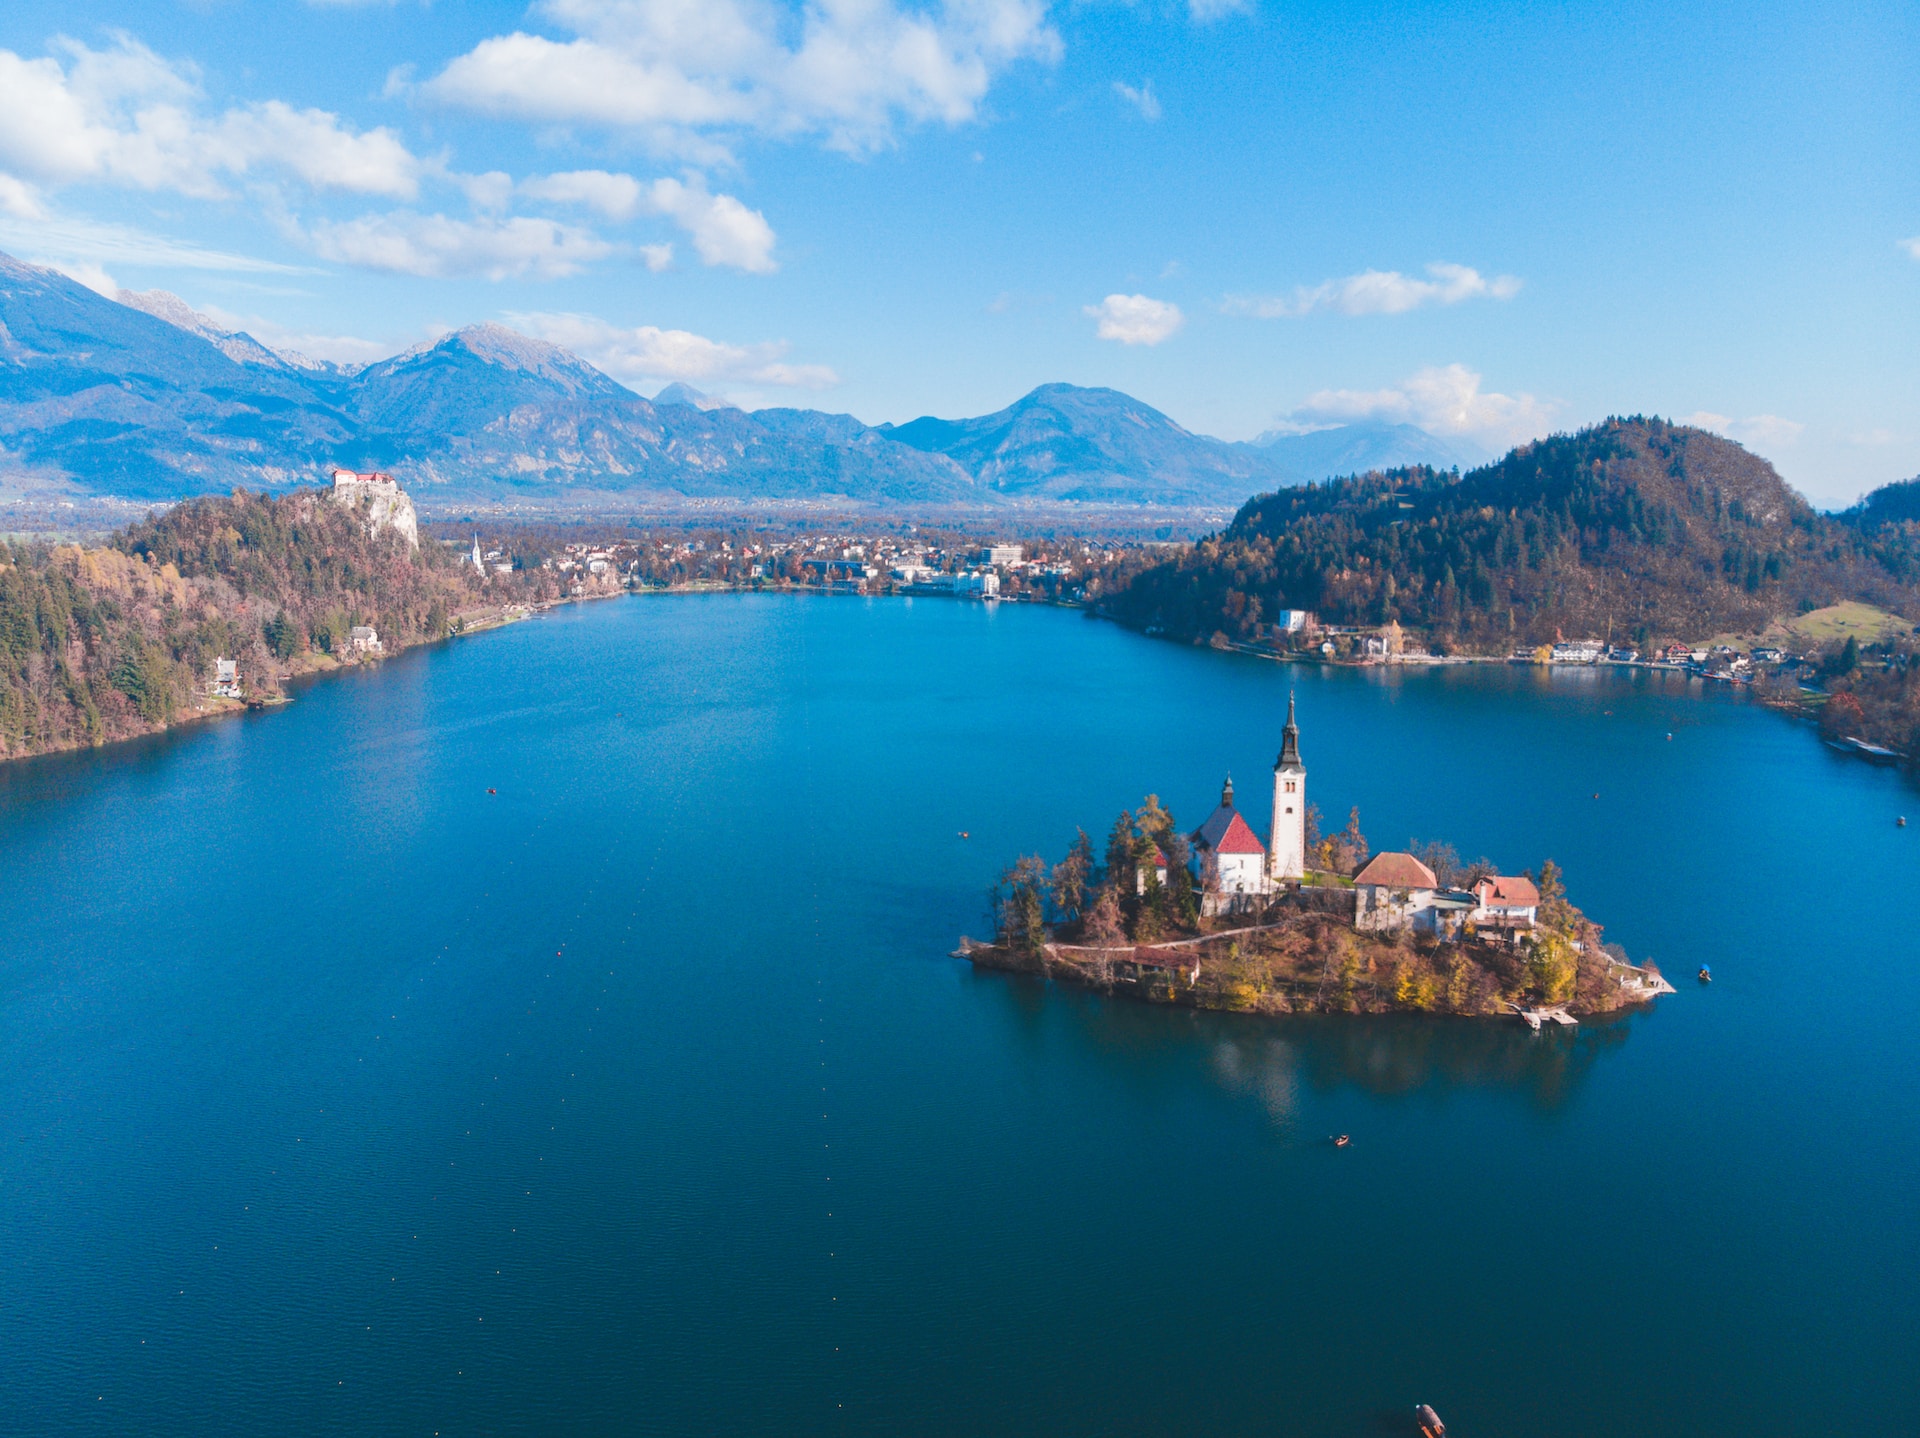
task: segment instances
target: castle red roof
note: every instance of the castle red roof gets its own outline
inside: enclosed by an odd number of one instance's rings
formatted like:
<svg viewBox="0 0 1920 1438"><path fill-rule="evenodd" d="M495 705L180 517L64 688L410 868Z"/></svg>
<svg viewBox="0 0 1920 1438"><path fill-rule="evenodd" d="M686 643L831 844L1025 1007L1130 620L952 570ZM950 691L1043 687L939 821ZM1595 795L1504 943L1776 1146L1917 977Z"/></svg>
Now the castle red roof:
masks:
<svg viewBox="0 0 1920 1438"><path fill-rule="evenodd" d="M1391 851L1378 854L1354 877L1355 885L1376 885L1396 888L1419 889L1435 889L1440 886L1434 872L1411 854Z"/></svg>

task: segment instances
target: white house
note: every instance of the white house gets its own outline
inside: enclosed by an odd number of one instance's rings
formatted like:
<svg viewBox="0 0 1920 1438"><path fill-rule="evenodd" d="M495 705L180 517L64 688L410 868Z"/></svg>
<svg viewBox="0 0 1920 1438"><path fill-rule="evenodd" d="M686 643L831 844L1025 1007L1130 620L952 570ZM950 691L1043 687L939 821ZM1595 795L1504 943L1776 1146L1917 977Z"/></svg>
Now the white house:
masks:
<svg viewBox="0 0 1920 1438"><path fill-rule="evenodd" d="M1196 871L1202 892L1202 912L1211 915L1245 907L1253 897L1268 894L1272 887L1266 875L1267 850L1234 806L1231 777L1224 782L1220 805L1191 836Z"/></svg>
<svg viewBox="0 0 1920 1438"><path fill-rule="evenodd" d="M1502 933L1515 938L1532 930L1535 925L1540 897L1533 880L1523 877L1488 876L1472 890L1477 904L1471 916L1477 928L1492 935Z"/></svg>
<svg viewBox="0 0 1920 1438"><path fill-rule="evenodd" d="M213 684L211 688L212 694L218 697L237 698L243 697L241 684L236 660L228 658L216 658Z"/></svg>
<svg viewBox="0 0 1920 1438"><path fill-rule="evenodd" d="M377 655L384 653L384 647L373 626L365 625L356 625L351 627L349 634L349 648L354 654Z"/></svg>
<svg viewBox="0 0 1920 1438"><path fill-rule="evenodd" d="M1356 901L1355 927L1362 930L1395 930L1419 926L1431 926L1430 911L1441 886L1433 871L1411 854L1391 851L1376 854L1354 878Z"/></svg>

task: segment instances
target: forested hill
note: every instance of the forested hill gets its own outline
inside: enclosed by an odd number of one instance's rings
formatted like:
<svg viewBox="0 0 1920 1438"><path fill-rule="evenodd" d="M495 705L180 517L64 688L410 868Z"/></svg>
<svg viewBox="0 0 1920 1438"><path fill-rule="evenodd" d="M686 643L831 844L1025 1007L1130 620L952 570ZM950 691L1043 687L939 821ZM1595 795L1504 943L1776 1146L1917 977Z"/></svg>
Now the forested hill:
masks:
<svg viewBox="0 0 1920 1438"><path fill-rule="evenodd" d="M1716 434L1637 416L1532 443L1464 476L1417 466L1256 496L1224 531L1168 562L1141 572L1105 600L1121 621L1184 638L1252 638L1283 608L1312 610L1327 624L1381 624L1393 620L1450 647L1496 653L1514 644L1593 636L1638 644L1760 630L1774 617L1852 597L1911 614L1916 600L1900 532L1849 525L1814 511L1765 461Z"/></svg>
<svg viewBox="0 0 1920 1438"><path fill-rule="evenodd" d="M287 675L349 658L353 625L374 625L387 652L448 633L462 609L498 603L508 578L480 580L429 545L416 550L391 529L370 533L360 514L310 491L272 497L244 493L189 501L95 549L0 542L0 758L89 745L147 732L220 707L208 693L216 658L235 658L248 697L271 697Z"/></svg>

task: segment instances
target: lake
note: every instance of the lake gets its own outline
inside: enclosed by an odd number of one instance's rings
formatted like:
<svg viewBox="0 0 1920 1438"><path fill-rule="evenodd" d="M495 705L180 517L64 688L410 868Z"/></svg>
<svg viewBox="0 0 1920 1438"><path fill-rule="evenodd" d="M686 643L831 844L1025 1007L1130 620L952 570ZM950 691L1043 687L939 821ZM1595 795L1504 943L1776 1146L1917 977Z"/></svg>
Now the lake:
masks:
<svg viewBox="0 0 1920 1438"><path fill-rule="evenodd" d="M929 601L656 595L582 606L309 684L291 707L90 753L0 767L0 1403L9 1434L1407 1435L1413 1404L1432 1402L1455 1435L1800 1435L1904 1431L1920 1404L1920 972L1912 936L1920 895L1920 799L1899 775L1836 757L1806 728L1682 678L1476 666L1427 673L1294 668L1144 639L1065 611ZM1163 1010L971 969L947 953L987 929L985 890L1018 853L1060 853L1152 790L1191 828L1231 771L1258 830L1290 687L1297 690L1310 797L1336 828L1354 804L1376 849L1440 837L1513 870L1557 859L1577 902L1681 991L1623 1020L1534 1035L1517 1022L1410 1017L1272 1019Z"/></svg>

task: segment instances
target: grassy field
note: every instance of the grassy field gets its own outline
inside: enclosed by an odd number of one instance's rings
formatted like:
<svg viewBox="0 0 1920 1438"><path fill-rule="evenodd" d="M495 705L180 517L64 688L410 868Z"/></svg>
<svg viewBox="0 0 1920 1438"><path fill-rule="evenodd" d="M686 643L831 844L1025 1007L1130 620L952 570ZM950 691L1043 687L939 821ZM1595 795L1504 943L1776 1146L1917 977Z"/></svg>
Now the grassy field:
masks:
<svg viewBox="0 0 1920 1438"><path fill-rule="evenodd" d="M1909 620L1864 603L1846 602L1780 621L1775 627L1807 644L1840 645L1851 636L1863 644L1879 641L1892 635L1907 632L1911 627Z"/></svg>

